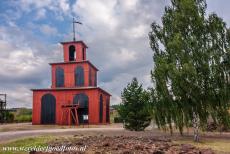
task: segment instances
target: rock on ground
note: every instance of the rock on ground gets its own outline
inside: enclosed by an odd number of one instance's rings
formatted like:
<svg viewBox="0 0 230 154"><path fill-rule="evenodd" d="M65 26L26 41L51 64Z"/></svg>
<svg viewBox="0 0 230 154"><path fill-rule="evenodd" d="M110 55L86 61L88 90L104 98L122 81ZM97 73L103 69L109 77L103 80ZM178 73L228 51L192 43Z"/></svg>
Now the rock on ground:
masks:
<svg viewBox="0 0 230 154"><path fill-rule="evenodd" d="M68 138L64 139L60 139L49 143L49 146L54 147L59 147L63 146L70 147L86 147L84 152L80 151L76 151L52 152L52 154L84 154L82 153L89 154L143 154L213 154L214 152L210 149L200 149L193 146L189 144L185 144L179 145L180 144L175 144L169 139L164 139L148 136L136 137L138 136L122 136L124 135L116 136L106 136L102 135L94 136L81 136L75 135L73 138L69 139ZM44 152L30 152L30 154L49 154Z"/></svg>

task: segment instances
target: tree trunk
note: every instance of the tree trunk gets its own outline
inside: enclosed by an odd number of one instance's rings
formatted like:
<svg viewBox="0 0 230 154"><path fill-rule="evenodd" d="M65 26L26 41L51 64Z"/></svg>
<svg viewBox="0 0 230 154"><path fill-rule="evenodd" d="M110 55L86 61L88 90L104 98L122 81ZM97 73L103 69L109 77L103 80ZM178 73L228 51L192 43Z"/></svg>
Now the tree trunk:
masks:
<svg viewBox="0 0 230 154"><path fill-rule="evenodd" d="M181 136L185 135L183 133L183 127L179 126L179 131Z"/></svg>
<svg viewBox="0 0 230 154"><path fill-rule="evenodd" d="M171 123L169 123L170 133L171 137L173 134L173 128Z"/></svg>
<svg viewBox="0 0 230 154"><path fill-rule="evenodd" d="M198 115L194 112L193 113L193 118L192 123L193 121L194 136L194 140L195 142L199 142L199 119Z"/></svg>

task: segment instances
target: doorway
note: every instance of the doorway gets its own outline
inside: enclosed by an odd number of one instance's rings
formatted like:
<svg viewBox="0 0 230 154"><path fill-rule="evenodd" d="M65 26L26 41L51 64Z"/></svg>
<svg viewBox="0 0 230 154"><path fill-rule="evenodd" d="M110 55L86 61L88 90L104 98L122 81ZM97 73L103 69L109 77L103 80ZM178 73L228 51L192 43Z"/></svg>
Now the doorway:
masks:
<svg viewBox="0 0 230 154"><path fill-rule="evenodd" d="M79 124L87 124L89 122L87 118L85 117L88 117L88 102L89 104L88 96L86 94L82 93L78 94L77 93L74 97L73 102L75 104L79 104L79 107L77 111L78 113L78 118ZM76 115L76 113L74 112L75 114L73 115Z"/></svg>
<svg viewBox="0 0 230 154"><path fill-rule="evenodd" d="M42 96L41 103L41 124L55 124L56 122L56 101L55 97L51 94L46 94Z"/></svg>

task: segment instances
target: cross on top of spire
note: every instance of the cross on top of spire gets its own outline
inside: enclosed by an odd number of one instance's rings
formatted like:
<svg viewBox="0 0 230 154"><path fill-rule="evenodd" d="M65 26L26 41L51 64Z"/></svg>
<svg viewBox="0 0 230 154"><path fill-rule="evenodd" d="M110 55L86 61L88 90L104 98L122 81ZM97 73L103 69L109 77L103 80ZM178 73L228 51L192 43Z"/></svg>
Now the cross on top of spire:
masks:
<svg viewBox="0 0 230 154"><path fill-rule="evenodd" d="M75 34L75 22L77 24L81 24L82 26L82 23L78 21L77 22L73 16L73 22L72 20L73 28L73 41L76 41Z"/></svg>

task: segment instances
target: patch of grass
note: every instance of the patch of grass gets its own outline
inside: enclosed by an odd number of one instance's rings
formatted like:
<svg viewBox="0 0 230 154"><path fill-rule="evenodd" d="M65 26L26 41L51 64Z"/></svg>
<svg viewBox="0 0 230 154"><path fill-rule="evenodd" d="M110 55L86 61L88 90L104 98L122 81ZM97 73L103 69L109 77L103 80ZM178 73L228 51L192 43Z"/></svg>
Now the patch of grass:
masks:
<svg viewBox="0 0 230 154"><path fill-rule="evenodd" d="M18 115L20 116L16 116L15 119L16 122L31 122L32 120L32 115Z"/></svg>
<svg viewBox="0 0 230 154"><path fill-rule="evenodd" d="M48 142L55 140L55 137L53 136L41 136L39 137L33 137L22 139L21 139L7 143L1 144L0 147L0 154L28 154L28 152L24 151L3 151L3 147L44 147L48 145Z"/></svg>
<svg viewBox="0 0 230 154"><path fill-rule="evenodd" d="M32 109L23 108L19 108L19 110L18 108L14 114L14 121L17 122L31 122L32 120Z"/></svg>
<svg viewBox="0 0 230 154"><path fill-rule="evenodd" d="M202 140L202 141L197 143L193 141L190 139L183 139L181 140L173 141L174 143L181 144L190 144L195 146L199 148L205 149L209 149L208 148L213 150L217 153L222 153L222 152L226 153L230 153L230 141L228 140L218 139L214 139Z"/></svg>

